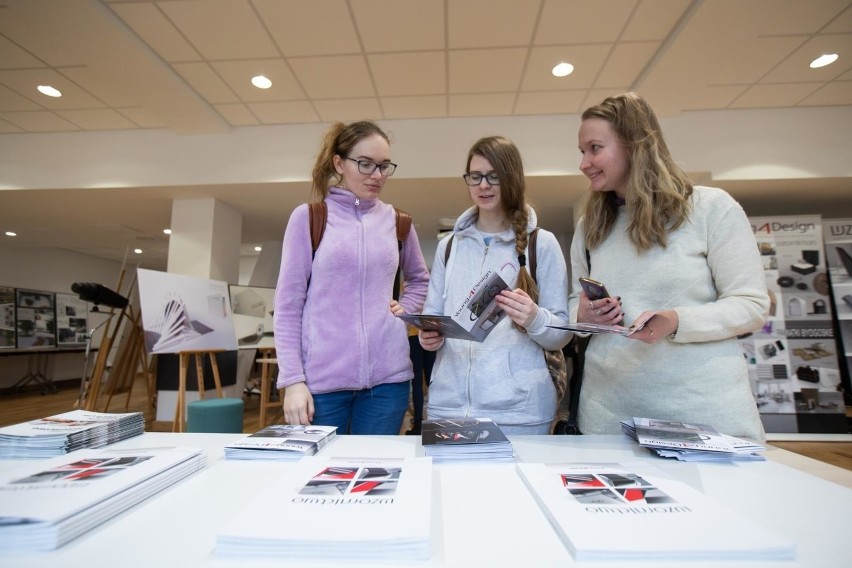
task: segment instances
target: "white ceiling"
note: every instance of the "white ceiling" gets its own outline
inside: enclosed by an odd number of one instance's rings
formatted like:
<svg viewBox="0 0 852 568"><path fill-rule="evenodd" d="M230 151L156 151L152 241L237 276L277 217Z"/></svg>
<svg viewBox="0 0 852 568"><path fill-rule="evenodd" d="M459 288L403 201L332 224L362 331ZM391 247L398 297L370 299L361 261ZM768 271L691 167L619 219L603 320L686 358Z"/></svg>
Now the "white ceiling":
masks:
<svg viewBox="0 0 852 568"><path fill-rule="evenodd" d="M852 2L839 0L215 0L0 0L0 137L99 131L164 130L187 136L222 135L240 128L318 123L369 118L380 120L431 119L575 114L608 95L628 90L641 91L663 117L704 110L852 106ZM121 258L129 241L149 242L151 268L163 268L168 244L158 231L169 222L172 198L183 196L214 196L242 211L245 245L279 239L289 208L307 198L307 183L287 184L240 185L216 186L163 186L142 191L99 189L0 191L0 224L14 219L28 246L58 246L111 258ZM574 195L586 186L577 175L536 179L530 188L546 222L548 215L566 215L564 188ZM446 211L431 211L429 195L465 207L464 193L445 196L447 178L394 180L394 184L418 186L420 198L403 204L427 220ZM837 186L849 187L845 179L806 180L813 198L837 199ZM808 62L825 51L840 53L838 63L818 70L808 69ZM560 60L574 64L574 74L558 80L549 71ZM748 201L751 181L725 185L742 201ZM274 81L271 90L257 90L248 81L258 73ZM44 97L34 88L47 83L64 92L59 99ZM104 223L85 222L72 211L103 217ZM794 193L787 181L774 180L776 191Z"/></svg>

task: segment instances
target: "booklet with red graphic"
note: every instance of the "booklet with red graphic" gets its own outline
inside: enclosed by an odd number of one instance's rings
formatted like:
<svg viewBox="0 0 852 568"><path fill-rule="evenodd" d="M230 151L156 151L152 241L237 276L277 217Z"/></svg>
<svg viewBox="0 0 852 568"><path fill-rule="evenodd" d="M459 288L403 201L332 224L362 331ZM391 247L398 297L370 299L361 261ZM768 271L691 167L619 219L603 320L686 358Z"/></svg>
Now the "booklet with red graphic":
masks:
<svg viewBox="0 0 852 568"><path fill-rule="evenodd" d="M712 500L687 484L667 477L653 468L638 466L625 467L618 464L559 464L519 463L517 470L552 526L576 560L716 561L761 560L795 560L795 544Z"/></svg>
<svg viewBox="0 0 852 568"><path fill-rule="evenodd" d="M498 272L488 270L471 289L470 293L452 315L418 314L404 314L397 317L420 329L427 331L438 331L445 337L481 342L489 335L494 328L506 315L504 310L497 303L495 298L501 291L510 289L508 285Z"/></svg>

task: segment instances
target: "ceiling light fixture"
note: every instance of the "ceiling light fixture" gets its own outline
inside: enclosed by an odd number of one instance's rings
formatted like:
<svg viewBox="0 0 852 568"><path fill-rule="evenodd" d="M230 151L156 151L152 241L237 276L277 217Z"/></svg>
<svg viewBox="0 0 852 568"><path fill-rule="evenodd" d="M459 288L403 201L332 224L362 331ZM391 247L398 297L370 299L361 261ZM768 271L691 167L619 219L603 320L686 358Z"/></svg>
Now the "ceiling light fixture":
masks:
<svg viewBox="0 0 852 568"><path fill-rule="evenodd" d="M167 235L171 235L172 234L172 230L168 228L167 228L163 230L163 233Z"/></svg>
<svg viewBox="0 0 852 568"><path fill-rule="evenodd" d="M267 89L271 87L272 83L270 79L263 75L259 75L252 77L251 82L254 86L260 89Z"/></svg>
<svg viewBox="0 0 852 568"><path fill-rule="evenodd" d="M57 89L51 86L45 85L39 85L37 88L38 91L47 96L57 98L62 96L62 93Z"/></svg>
<svg viewBox="0 0 852 568"><path fill-rule="evenodd" d="M833 63L838 59L838 54L834 53L829 54L824 54L820 56L815 59L810 63L809 67L814 69L824 67Z"/></svg>
<svg viewBox="0 0 852 568"><path fill-rule="evenodd" d="M566 62L562 62L553 67L552 74L556 77L564 77L570 75L574 70L574 66L571 64Z"/></svg>
<svg viewBox="0 0 852 568"><path fill-rule="evenodd" d="M6 231L5 234L6 236L11 237L16 237L17 235L15 232L11 231Z"/></svg>
<svg viewBox="0 0 852 568"><path fill-rule="evenodd" d="M260 252L262 251L262 247L260 246L255 246L254 249L256 252Z"/></svg>
<svg viewBox="0 0 852 568"><path fill-rule="evenodd" d="M141 254L143 253L142 249L136 248L135 250L134 248L134 253L137 254Z"/></svg>

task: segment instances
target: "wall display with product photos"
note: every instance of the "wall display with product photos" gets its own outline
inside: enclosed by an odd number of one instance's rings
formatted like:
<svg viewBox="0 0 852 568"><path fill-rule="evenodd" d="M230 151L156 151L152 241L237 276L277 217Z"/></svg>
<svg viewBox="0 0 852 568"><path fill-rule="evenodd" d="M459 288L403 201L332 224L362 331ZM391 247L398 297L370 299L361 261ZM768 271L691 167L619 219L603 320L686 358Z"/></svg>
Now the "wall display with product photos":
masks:
<svg viewBox="0 0 852 568"><path fill-rule="evenodd" d="M16 314L17 348L40 348L56 346L55 308L55 294L50 292L20 289L16 289Z"/></svg>
<svg viewBox="0 0 852 568"><path fill-rule="evenodd" d="M827 219L823 220L824 237L828 270L836 316L835 329L839 335L837 345L840 355L840 365L841 377L847 397L847 404L852 400L852 382L849 377L852 372L852 218L844 219Z"/></svg>
<svg viewBox="0 0 852 568"><path fill-rule="evenodd" d="M85 345L88 335L88 303L76 295L56 293L56 316L57 346L74 346Z"/></svg>
<svg viewBox="0 0 852 568"><path fill-rule="evenodd" d="M273 325L273 305L275 289L273 288L242 286L232 285L229 289L235 329L239 349L274 348Z"/></svg>
<svg viewBox="0 0 852 568"><path fill-rule="evenodd" d="M830 288L822 230L822 219L819 215L793 216L750 217L751 223L761 256L771 301L769 317L761 329L739 340L748 364L750 385L767 432L846 432L845 404L838 388L840 381L837 346L833 329Z"/></svg>
<svg viewBox="0 0 852 568"><path fill-rule="evenodd" d="M184 351L237 350L237 344L231 309L227 283L219 281L137 268L137 277L146 349L150 354L177 353Z"/></svg>
<svg viewBox="0 0 852 568"><path fill-rule="evenodd" d="M16 344L15 307L15 288L0 286L0 349L10 349L15 348Z"/></svg>

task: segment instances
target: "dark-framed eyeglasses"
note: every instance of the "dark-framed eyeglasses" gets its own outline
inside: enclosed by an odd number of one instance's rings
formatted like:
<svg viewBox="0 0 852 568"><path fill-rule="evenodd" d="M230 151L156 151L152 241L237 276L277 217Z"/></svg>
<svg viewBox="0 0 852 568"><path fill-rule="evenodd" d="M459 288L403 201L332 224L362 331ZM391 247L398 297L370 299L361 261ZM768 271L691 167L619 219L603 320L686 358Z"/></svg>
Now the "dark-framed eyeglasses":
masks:
<svg viewBox="0 0 852 568"><path fill-rule="evenodd" d="M378 164L369 160L360 160L347 157L344 159L346 159L357 163L359 173L366 175L372 175L375 171L378 168L382 176L387 177L391 176L395 171L397 164L389 162Z"/></svg>
<svg viewBox="0 0 852 568"><path fill-rule="evenodd" d="M496 173L492 173L485 175L478 173L467 173L462 176L466 184L470 186L476 186L480 184L484 178L490 186L494 186L499 185L499 178Z"/></svg>

